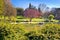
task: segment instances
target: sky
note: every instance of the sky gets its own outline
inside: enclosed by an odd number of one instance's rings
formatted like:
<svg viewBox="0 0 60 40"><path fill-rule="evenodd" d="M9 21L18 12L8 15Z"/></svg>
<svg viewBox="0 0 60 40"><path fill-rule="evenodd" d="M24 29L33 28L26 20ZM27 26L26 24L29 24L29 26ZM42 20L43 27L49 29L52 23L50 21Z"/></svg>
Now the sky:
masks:
<svg viewBox="0 0 60 40"><path fill-rule="evenodd" d="M11 0L11 2L14 7L18 7L26 9L27 7L28 9L29 3L30 3L35 6L38 7L39 4L45 4L49 7L51 8L55 7L53 8L57 7L55 8L60 8L60 0Z"/></svg>

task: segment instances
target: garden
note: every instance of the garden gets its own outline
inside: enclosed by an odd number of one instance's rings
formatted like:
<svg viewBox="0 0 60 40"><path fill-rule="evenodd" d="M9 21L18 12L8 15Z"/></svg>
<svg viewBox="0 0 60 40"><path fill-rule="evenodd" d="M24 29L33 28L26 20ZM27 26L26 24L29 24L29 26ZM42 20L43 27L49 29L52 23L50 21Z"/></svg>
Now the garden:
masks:
<svg viewBox="0 0 60 40"><path fill-rule="evenodd" d="M0 40L60 40L60 8L50 8L45 3L44 4L39 4L40 3L40 1L39 2L37 1L38 3L36 4L37 6L34 6L35 4L34 3L35 3L35 1L34 2L30 0L32 2L32 4L28 1L29 3L27 3L26 1L22 1L22 0L21 1L20 2L17 0L17 1L16 0L14 0L15 3L17 2L17 3L19 2L20 4L19 5L24 7L21 8L20 7L16 7L11 4L10 0L0 0ZM22 5L21 5L21 1L22 1ZM29 8L27 4L29 4ZM23 3L26 2L26 4ZM49 4L49 3L46 3ZM15 1L16 1L16 2ZM18 2L17 1L18 1ZM34 4L34 5L33 5ZM38 4L38 5L37 4ZM18 5L17 5L18 6ZM26 7L26 8L25 7Z"/></svg>
<svg viewBox="0 0 60 40"><path fill-rule="evenodd" d="M48 25L48 23L41 26L42 25L34 24L11 24L8 22L4 22L0 21L0 40L60 40L60 24L56 24L50 23Z"/></svg>

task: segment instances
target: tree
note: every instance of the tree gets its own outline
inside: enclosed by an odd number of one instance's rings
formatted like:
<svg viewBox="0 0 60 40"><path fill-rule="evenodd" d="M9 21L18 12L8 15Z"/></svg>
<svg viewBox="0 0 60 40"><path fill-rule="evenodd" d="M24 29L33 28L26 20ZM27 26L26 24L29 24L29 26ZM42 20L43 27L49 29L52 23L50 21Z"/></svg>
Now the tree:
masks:
<svg viewBox="0 0 60 40"><path fill-rule="evenodd" d="M4 10L4 6L5 8L4 4L4 0L0 0L0 14L3 14Z"/></svg>
<svg viewBox="0 0 60 40"><path fill-rule="evenodd" d="M4 5L5 3L4 7L5 6L4 12L4 16L8 16L8 17L12 16L16 16L16 10L12 5L10 1L11 0L4 0Z"/></svg>
<svg viewBox="0 0 60 40"><path fill-rule="evenodd" d="M32 20L32 18L36 18L40 17L40 14L38 10L34 9L26 9L24 12L24 16L28 18L30 18L30 23Z"/></svg>
<svg viewBox="0 0 60 40"><path fill-rule="evenodd" d="M4 4L4 0L0 0L0 20L4 14L4 8L5 8Z"/></svg>
<svg viewBox="0 0 60 40"><path fill-rule="evenodd" d="M4 0L4 7L5 5L4 12L4 16L6 17L7 16L11 22L11 18L9 17L13 16L16 17L16 12L17 14L16 10L17 9L13 7L10 1L11 0Z"/></svg>
<svg viewBox="0 0 60 40"><path fill-rule="evenodd" d="M5 19L6 16L11 17L9 16L14 16L15 18L16 14L16 11L14 7L12 5L10 1L11 0L0 0L0 18L1 18Z"/></svg>
<svg viewBox="0 0 60 40"><path fill-rule="evenodd" d="M39 9L43 12L46 8L46 5L44 4L39 4L38 9Z"/></svg>
<svg viewBox="0 0 60 40"><path fill-rule="evenodd" d="M41 16L41 12L38 11L35 6L31 5L31 2L29 5L29 9L28 7L24 12L24 16L28 18L30 18L30 23L32 20L32 18L37 18Z"/></svg>
<svg viewBox="0 0 60 40"><path fill-rule="evenodd" d="M47 14L49 11L49 7L46 6L46 4L39 4L38 9L39 12L42 12L41 16L42 14L43 18L46 12Z"/></svg>
<svg viewBox="0 0 60 40"><path fill-rule="evenodd" d="M54 16L51 14L50 13L49 17L48 17L50 21L53 20Z"/></svg>
<svg viewBox="0 0 60 40"><path fill-rule="evenodd" d="M36 7L30 3L29 5L29 9L36 9Z"/></svg>
<svg viewBox="0 0 60 40"><path fill-rule="evenodd" d="M31 2L29 5L29 8L32 8Z"/></svg>
<svg viewBox="0 0 60 40"><path fill-rule="evenodd" d="M24 10L23 8L16 8L17 12L18 17L19 16L23 16Z"/></svg>

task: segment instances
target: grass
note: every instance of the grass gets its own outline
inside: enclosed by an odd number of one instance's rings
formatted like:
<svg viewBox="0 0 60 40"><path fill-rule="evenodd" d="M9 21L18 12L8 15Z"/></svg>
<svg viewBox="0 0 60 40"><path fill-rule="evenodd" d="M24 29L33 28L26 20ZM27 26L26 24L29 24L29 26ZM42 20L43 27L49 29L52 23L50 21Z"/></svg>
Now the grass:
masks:
<svg viewBox="0 0 60 40"><path fill-rule="evenodd" d="M32 22L43 22L47 20L43 18L43 19L38 18L34 18L33 17ZM31 20L28 18L24 18L26 19L16 19L16 21L23 22L29 22ZM52 19L54 20L51 21L55 22L59 22L59 20Z"/></svg>
<svg viewBox="0 0 60 40"><path fill-rule="evenodd" d="M22 16L17 16L16 19L17 22L29 22L31 20L28 18L26 18ZM48 19L42 18L34 18L33 17L32 22L43 22L47 20ZM55 22L59 22L59 20L52 19L54 20L51 21ZM4 16L0 17L0 19L3 19L4 20ZM10 18L6 17L5 18L7 20ZM12 17L12 19L13 19L13 18Z"/></svg>
<svg viewBox="0 0 60 40"><path fill-rule="evenodd" d="M34 18L33 17L32 22L43 22L44 20L45 19ZM18 21L22 22L26 21L30 21L31 20L27 18L25 19L15 19Z"/></svg>

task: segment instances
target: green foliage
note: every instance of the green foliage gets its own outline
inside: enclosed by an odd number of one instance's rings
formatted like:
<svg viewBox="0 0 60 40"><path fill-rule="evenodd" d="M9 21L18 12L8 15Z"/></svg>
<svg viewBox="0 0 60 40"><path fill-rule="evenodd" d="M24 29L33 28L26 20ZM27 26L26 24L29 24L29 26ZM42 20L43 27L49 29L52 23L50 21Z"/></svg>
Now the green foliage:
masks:
<svg viewBox="0 0 60 40"><path fill-rule="evenodd" d="M10 21L15 22L16 20L17 19L13 16L10 16Z"/></svg>
<svg viewBox="0 0 60 40"><path fill-rule="evenodd" d="M51 23L53 24L47 24L43 27L41 31L42 33L42 35L43 33L48 40L50 39L51 40L57 40L55 39L59 40L60 39L59 35L60 37L60 30L59 32L60 28L60 26L59 28L60 24L55 24Z"/></svg>
<svg viewBox="0 0 60 40"><path fill-rule="evenodd" d="M53 20L54 16L51 14L50 16L49 14L49 18L48 16L49 20Z"/></svg>
<svg viewBox="0 0 60 40"><path fill-rule="evenodd" d="M16 8L17 12L18 17L19 16L23 16L24 10L23 8Z"/></svg>
<svg viewBox="0 0 60 40"><path fill-rule="evenodd" d="M24 30L20 27L19 26L8 23L1 22L0 27L0 40L18 40L22 37L24 37L23 34L24 34Z"/></svg>
<svg viewBox="0 0 60 40"><path fill-rule="evenodd" d="M0 0L0 15L3 15L4 9L4 1L2 0Z"/></svg>
<svg viewBox="0 0 60 40"><path fill-rule="evenodd" d="M59 40L60 38L60 24L53 24L53 23L42 25L44 26L30 24L10 24L12 23L0 21L0 40Z"/></svg>

